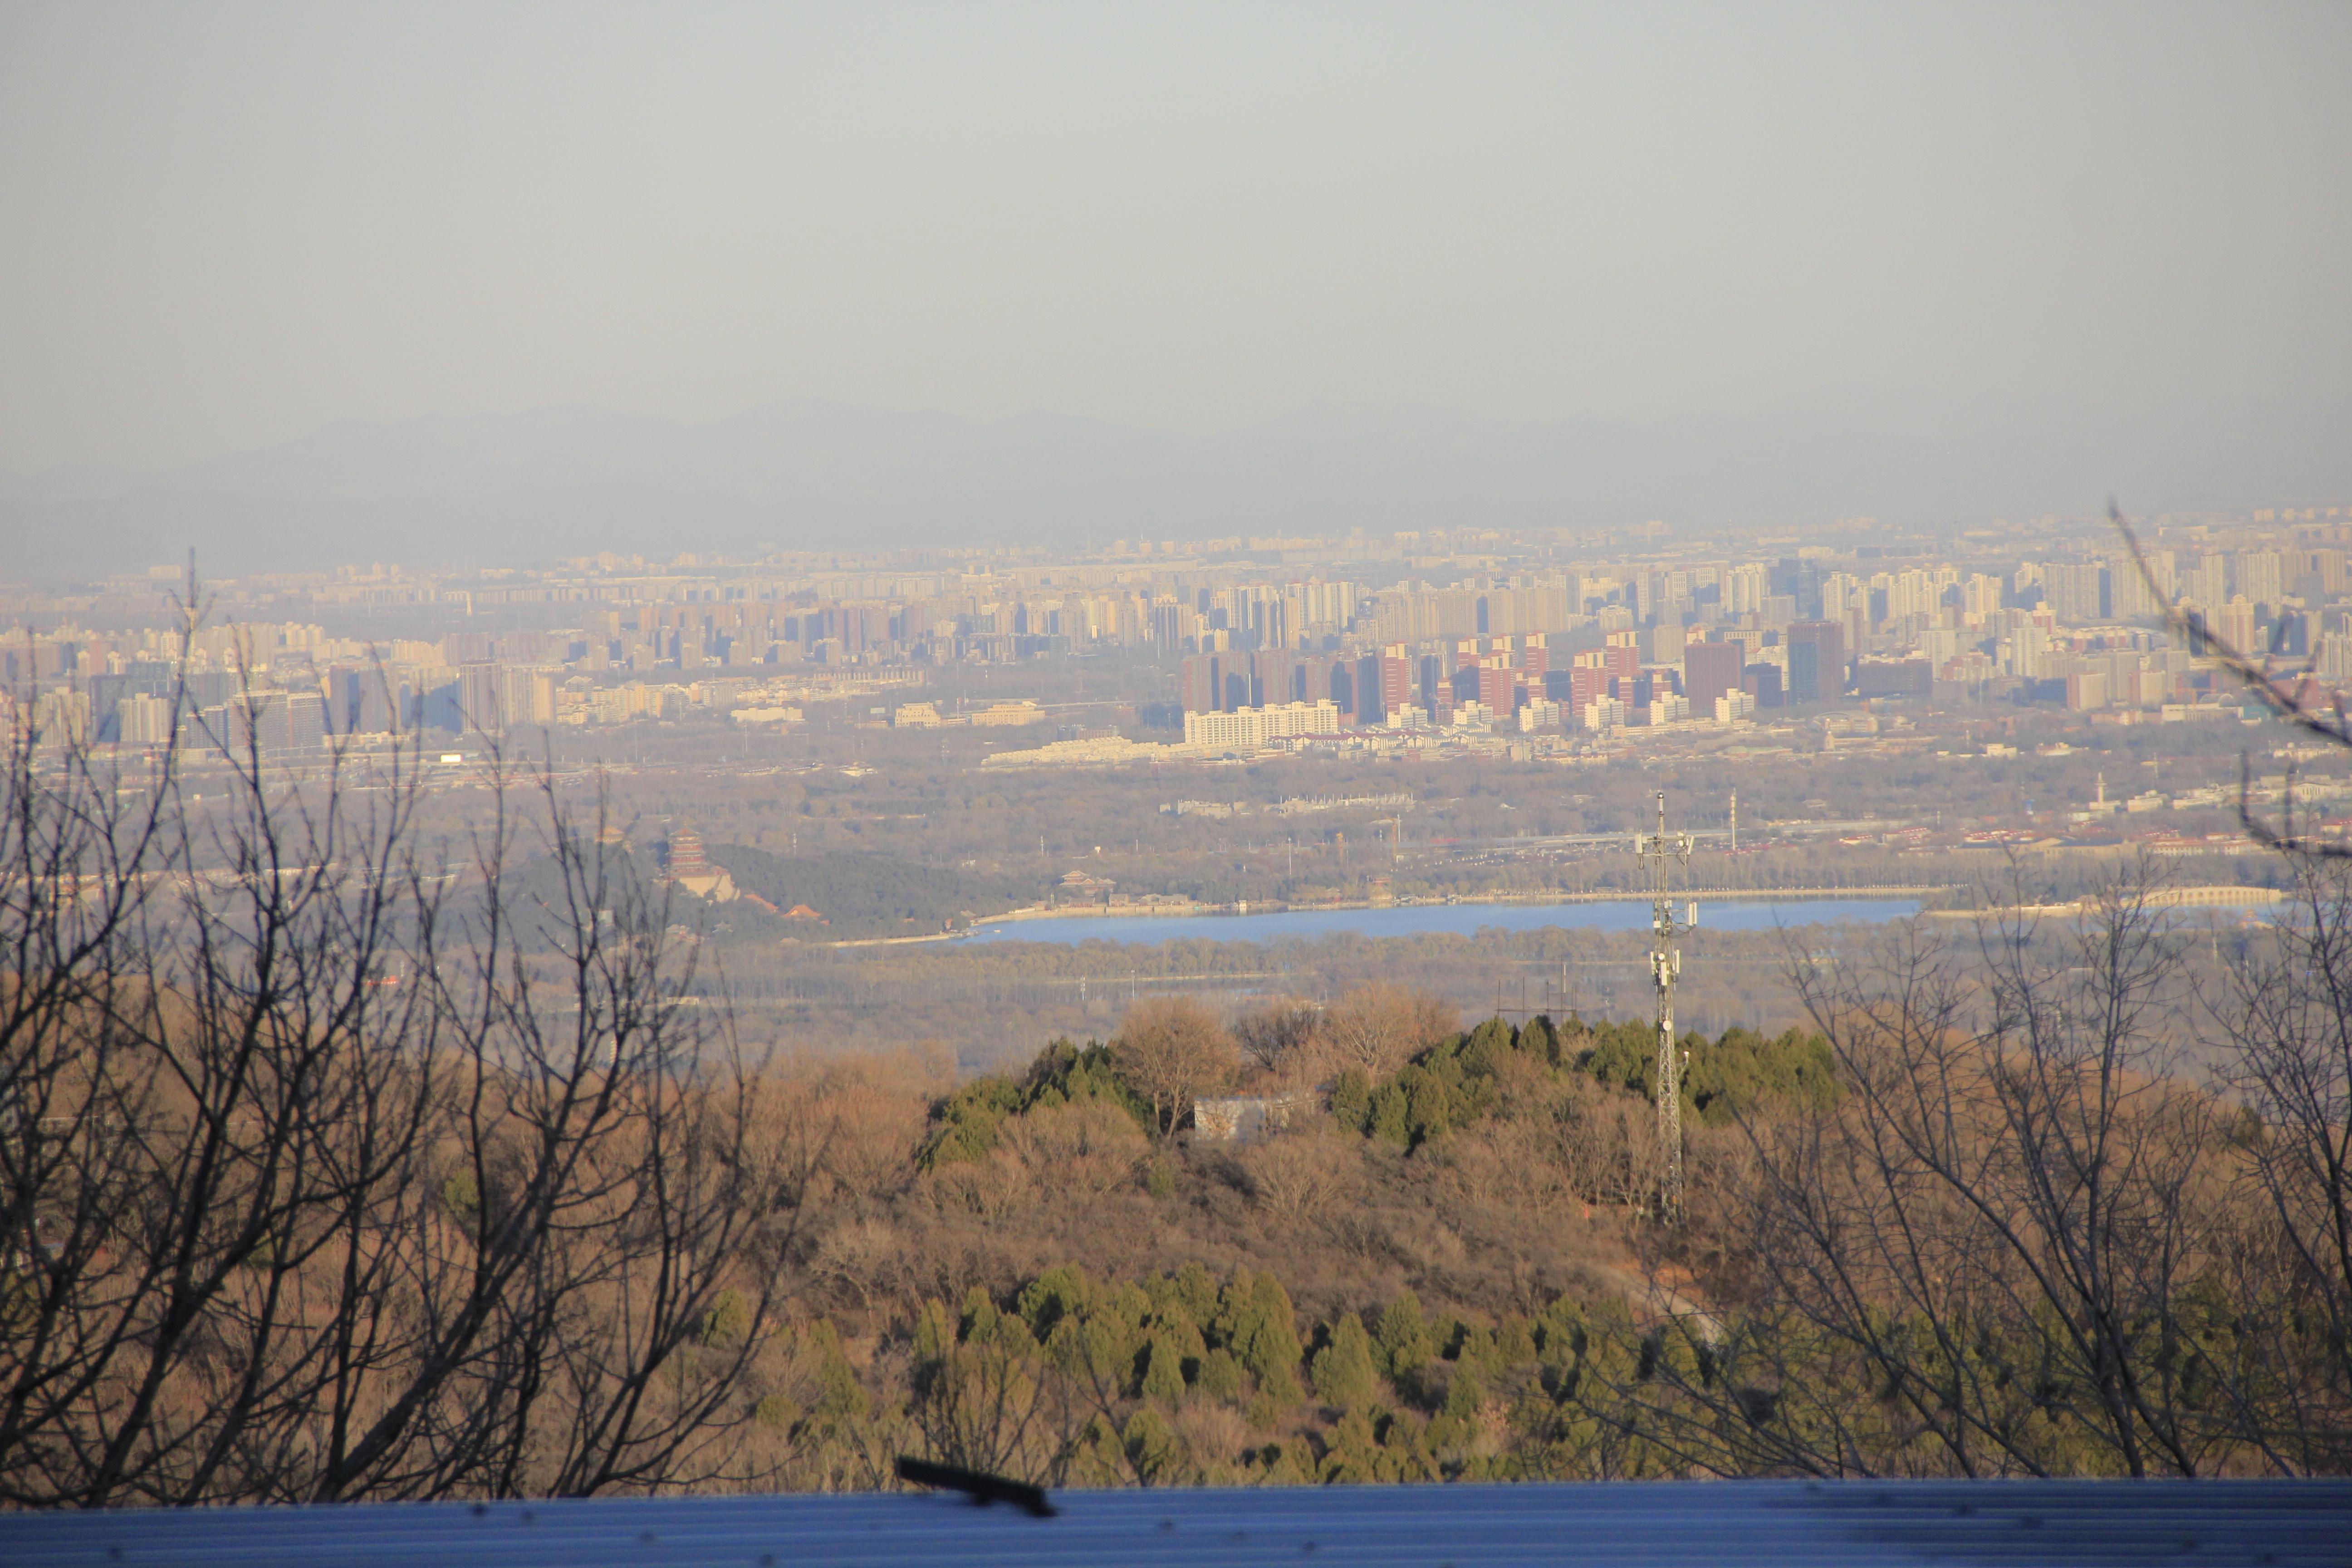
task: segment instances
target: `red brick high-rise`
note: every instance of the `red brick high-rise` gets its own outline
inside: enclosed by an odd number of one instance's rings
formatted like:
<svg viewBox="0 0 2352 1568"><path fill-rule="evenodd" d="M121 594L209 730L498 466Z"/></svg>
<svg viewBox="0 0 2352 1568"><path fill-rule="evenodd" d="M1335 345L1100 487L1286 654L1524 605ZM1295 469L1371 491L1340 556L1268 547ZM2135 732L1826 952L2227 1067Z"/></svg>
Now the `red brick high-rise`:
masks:
<svg viewBox="0 0 2352 1568"><path fill-rule="evenodd" d="M1703 642L1688 644L1683 651L1684 691L1690 703L1693 717L1713 717L1717 698L1740 689L1744 669L1744 648L1737 643Z"/></svg>

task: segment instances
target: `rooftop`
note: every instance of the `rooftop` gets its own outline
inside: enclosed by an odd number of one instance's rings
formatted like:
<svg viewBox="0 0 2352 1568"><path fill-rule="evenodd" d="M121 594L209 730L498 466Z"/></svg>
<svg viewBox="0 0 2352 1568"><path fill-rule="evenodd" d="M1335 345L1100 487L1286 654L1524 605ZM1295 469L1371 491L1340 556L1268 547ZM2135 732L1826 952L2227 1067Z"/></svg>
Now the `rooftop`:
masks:
<svg viewBox="0 0 2352 1568"><path fill-rule="evenodd" d="M0 1557L18 1568L159 1563L310 1565L415 1564L568 1568L580 1564L990 1563L1491 1563L1795 1564L2254 1563L2340 1564L2352 1534L2352 1482L1717 1482L1068 1491L1054 1494L1056 1516L1044 1519L944 1494L877 1494L0 1514Z"/></svg>

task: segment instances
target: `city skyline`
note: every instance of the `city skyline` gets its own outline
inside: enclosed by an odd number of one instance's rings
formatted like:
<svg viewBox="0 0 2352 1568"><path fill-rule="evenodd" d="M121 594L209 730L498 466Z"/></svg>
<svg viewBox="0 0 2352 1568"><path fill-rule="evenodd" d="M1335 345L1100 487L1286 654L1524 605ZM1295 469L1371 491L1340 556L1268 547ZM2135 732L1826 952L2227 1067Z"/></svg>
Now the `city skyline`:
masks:
<svg viewBox="0 0 2352 1568"><path fill-rule="evenodd" d="M194 1518L223 1552L699 1562L972 1553L966 1498L992 1501L1012 1557L1350 1561L1440 1541L1448 1560L1817 1560L2333 1559L2352 1537L2352 3L1282 0L1277 5L571 0L0 0L0 1562L171 1557Z"/></svg>

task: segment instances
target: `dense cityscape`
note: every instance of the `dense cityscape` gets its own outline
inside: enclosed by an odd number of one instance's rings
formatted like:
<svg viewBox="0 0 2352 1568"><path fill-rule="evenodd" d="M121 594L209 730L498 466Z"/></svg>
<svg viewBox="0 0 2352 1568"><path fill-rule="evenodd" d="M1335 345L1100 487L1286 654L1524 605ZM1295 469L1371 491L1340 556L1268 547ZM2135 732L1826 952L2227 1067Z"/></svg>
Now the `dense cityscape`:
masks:
<svg viewBox="0 0 2352 1568"><path fill-rule="evenodd" d="M2020 734L2235 721L2251 697L2202 647L2198 629L2294 679L2337 686L2352 673L2346 508L2304 507L2152 520L2141 570L2105 518L1900 534L1862 519L1795 538L1688 538L1659 522L1620 535L1444 533L1118 543L1051 564L1013 551L725 562L682 554L666 564L605 555L533 570L409 571L388 565L199 584L205 611L188 629L176 566L51 594L18 591L0 663L22 721L131 751L162 744L182 725L255 738L289 762L421 735L436 753L554 732L584 756L616 725L699 728L777 739L810 730L981 728L986 768L1232 763L1267 755L1424 762L1473 757L1589 766L1631 757L1707 755L1750 769L1801 750L2002 757ZM2038 804L2063 826L2114 814L2147 837L2171 825L2168 811L2226 805L2210 780L2178 788L2121 770L2087 799Z"/></svg>
<svg viewBox="0 0 2352 1568"><path fill-rule="evenodd" d="M801 1563L2240 1563L2342 1568L2352 1536L2352 6L1845 4L693 6L0 0L0 1563L708 1567Z"/></svg>

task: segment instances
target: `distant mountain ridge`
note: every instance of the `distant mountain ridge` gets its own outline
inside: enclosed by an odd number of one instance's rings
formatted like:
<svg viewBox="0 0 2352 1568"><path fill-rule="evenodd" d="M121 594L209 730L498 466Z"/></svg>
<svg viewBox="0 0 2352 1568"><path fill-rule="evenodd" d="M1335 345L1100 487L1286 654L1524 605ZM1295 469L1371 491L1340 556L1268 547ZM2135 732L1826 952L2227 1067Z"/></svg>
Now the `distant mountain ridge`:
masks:
<svg viewBox="0 0 2352 1568"><path fill-rule="evenodd" d="M2337 403L2190 409L2139 427L2105 427L2085 418L1993 410L1953 420L1868 405L1802 417L1508 423L1427 407L1320 405L1260 426L1198 437L1039 412L992 422L801 400L698 425L586 407L329 425L295 440L149 474L83 466L0 479L0 577L36 582L174 559L191 544L217 570L310 569L362 559L514 565L608 548L648 554L1021 542L1061 545L1125 537L1188 538L1453 526L1630 525L1655 516L1686 526L1805 523L1853 513L1920 521L2089 510L2115 492L2144 510L2352 499L2352 398Z"/></svg>
<svg viewBox="0 0 2352 1568"><path fill-rule="evenodd" d="M486 497L523 491L630 484L772 503L820 496L887 504L984 489L1085 481L1174 456L1181 437L1038 414L983 424L937 413L895 413L806 400L773 405L701 425L572 405L504 415L429 416L388 423L339 421L286 443L147 474L84 467L0 481L0 497L26 500L92 500L149 487L184 493L368 500L415 496Z"/></svg>

